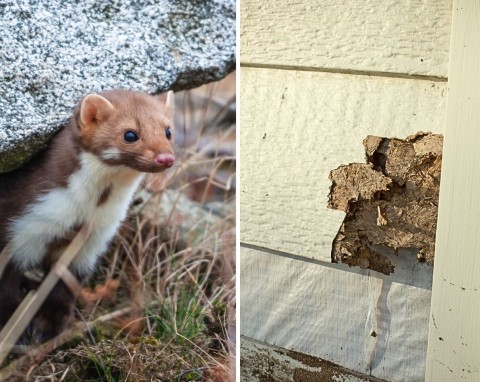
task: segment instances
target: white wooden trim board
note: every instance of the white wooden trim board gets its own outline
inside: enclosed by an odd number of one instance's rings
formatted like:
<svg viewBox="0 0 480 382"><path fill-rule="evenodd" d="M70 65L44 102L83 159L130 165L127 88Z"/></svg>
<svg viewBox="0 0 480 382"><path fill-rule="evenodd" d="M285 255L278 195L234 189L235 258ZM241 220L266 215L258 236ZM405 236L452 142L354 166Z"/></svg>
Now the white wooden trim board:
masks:
<svg viewBox="0 0 480 382"><path fill-rule="evenodd" d="M440 195L433 288L426 377L427 382L480 381L480 201L480 161L479 157L480 137L480 0L455 0L453 10L452 38L450 55L449 86L446 119L446 126Z"/></svg>

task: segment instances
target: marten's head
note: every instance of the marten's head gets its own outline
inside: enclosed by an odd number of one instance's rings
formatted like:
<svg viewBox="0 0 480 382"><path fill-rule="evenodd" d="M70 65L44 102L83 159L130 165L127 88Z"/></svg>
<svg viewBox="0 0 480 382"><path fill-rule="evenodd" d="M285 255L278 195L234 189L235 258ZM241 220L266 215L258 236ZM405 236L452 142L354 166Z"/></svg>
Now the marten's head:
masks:
<svg viewBox="0 0 480 382"><path fill-rule="evenodd" d="M174 108L173 91L157 96L152 96L142 93L124 90L112 90L96 94L87 95L81 102L77 110L77 124L80 144L83 149L94 154L105 163L112 166L126 166L141 172L160 172L172 166L175 160L173 150L173 116Z"/></svg>

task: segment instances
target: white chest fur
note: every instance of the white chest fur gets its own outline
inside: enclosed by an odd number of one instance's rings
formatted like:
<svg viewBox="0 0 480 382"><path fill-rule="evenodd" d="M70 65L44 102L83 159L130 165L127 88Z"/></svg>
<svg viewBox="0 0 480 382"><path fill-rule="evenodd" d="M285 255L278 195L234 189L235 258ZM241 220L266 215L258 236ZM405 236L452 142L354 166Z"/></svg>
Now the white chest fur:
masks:
<svg viewBox="0 0 480 382"><path fill-rule="evenodd" d="M109 242L116 232L121 222L125 218L130 201L144 174L142 174L125 167L115 167L107 166L90 153L82 153L79 169L70 176L67 187L53 189L37 198L31 205L27 207L23 214L12 222L9 231L9 235L14 261L20 266L25 269L38 265L45 255L48 244L57 238L63 238L70 232L73 227L81 225L86 221L92 222L93 226L92 234L72 263L73 268L82 274L92 271L98 258L106 249ZM109 196L104 203L99 204L99 200L102 194L106 189L110 189Z"/></svg>

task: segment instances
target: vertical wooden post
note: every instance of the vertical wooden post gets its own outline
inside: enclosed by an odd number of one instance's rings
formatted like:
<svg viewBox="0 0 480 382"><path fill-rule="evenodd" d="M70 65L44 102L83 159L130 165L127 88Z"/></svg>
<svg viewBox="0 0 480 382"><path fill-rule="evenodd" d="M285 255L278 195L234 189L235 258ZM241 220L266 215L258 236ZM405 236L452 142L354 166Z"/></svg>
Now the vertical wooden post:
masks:
<svg viewBox="0 0 480 382"><path fill-rule="evenodd" d="M432 382L453 381L480 381L480 0L454 0L449 72L446 126L442 173L431 311L426 371L426 381Z"/></svg>

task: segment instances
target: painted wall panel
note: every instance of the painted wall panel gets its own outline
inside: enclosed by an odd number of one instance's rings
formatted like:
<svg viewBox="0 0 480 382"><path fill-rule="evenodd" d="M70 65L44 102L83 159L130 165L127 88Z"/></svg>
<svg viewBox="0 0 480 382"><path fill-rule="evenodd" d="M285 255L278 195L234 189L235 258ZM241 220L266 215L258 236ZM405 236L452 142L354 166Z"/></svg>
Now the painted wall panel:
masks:
<svg viewBox="0 0 480 382"><path fill-rule="evenodd" d="M240 179L241 197L241 238L242 242L319 260L330 261L331 243L343 219L343 212L326 209L330 182L328 178L329 171L341 165L364 160L362 140L369 134L390 137L405 137L420 131L430 131L442 133L444 129L446 83L439 82L300 71L241 68L241 131L240 135L241 153Z"/></svg>
<svg viewBox="0 0 480 382"><path fill-rule="evenodd" d="M240 4L241 18L240 30L241 62L245 64L279 66L290 66L341 71L344 70L401 73L441 77L447 77L449 43L451 24L451 0L360 0L356 1L344 0L242 0Z"/></svg>
<svg viewBox="0 0 480 382"><path fill-rule="evenodd" d="M328 266L307 259L301 260L241 247L241 319L240 323L242 335L285 348L313 355L356 371L394 382L408 382L423 381L424 377L431 291L427 289L398 283L394 277L355 269L349 269L342 265Z"/></svg>

